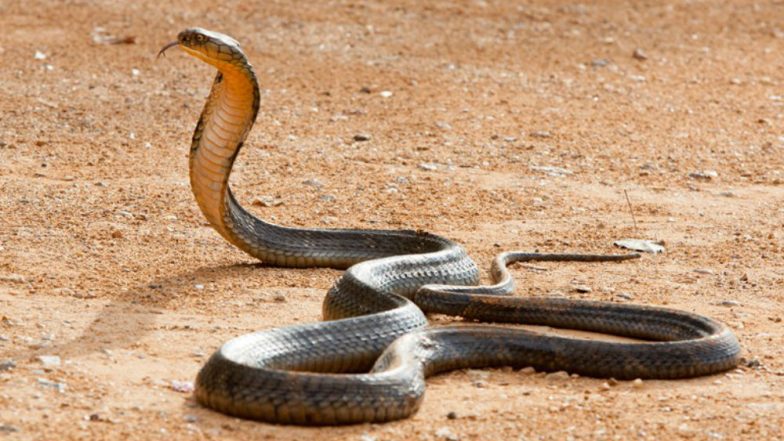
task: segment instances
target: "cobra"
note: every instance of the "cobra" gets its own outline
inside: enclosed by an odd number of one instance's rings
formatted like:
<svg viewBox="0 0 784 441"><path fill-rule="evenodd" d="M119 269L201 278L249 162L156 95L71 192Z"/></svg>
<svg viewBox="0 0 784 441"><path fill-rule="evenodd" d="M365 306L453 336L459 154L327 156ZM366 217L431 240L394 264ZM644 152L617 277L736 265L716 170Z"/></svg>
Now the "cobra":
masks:
<svg viewBox="0 0 784 441"><path fill-rule="evenodd" d="M409 230L303 229L273 225L252 215L237 202L228 185L233 164L257 116L261 99L255 72L236 40L220 33L194 28L184 30L158 53L175 46L219 70L192 138L189 163L191 189L203 214L218 233L240 249L270 265L293 267L330 267L347 269L326 295L323 305L323 322L296 325L242 335L223 344L200 370L195 383L195 398L204 405L230 415L276 423L318 425L389 421L410 416L422 404L426 376L465 367L532 366L539 370L561 370L596 377L670 379L706 375L730 369L738 364L740 347L733 333L723 324L698 314L658 307L556 298L526 298L511 296L514 283L506 267L512 262L532 260L563 261L621 261L638 255L589 255L504 253L495 258L491 270L494 285L480 286L478 268L458 244L437 235ZM429 327L425 313L439 313L462 317L467 321L544 325L618 335L641 340L629 343L567 338L500 326L472 324Z"/></svg>

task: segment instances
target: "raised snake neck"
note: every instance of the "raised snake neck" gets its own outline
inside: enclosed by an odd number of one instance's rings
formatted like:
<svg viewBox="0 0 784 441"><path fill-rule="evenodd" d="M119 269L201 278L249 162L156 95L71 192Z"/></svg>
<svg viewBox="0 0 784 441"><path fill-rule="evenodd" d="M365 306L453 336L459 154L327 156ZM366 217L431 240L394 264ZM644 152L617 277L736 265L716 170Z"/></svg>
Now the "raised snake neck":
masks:
<svg viewBox="0 0 784 441"><path fill-rule="evenodd" d="M230 415L279 423L306 424L333 424L387 421L406 417L416 411L423 398L426 375L464 367L508 366L567 371L584 375L619 378L682 378L719 372L737 365L740 348L732 332L722 324L697 314L662 308L554 298L518 298L510 296L514 284L506 268L508 263L527 260L572 261L620 261L631 256L564 255L503 253L492 262L493 286L478 286L478 269L461 247L445 238L417 231L302 229L272 225L253 216L238 204L227 185L232 165L253 123L259 108L259 91L255 72L234 40L224 35L197 28L181 32L175 45L217 67L219 71L195 131L190 156L190 183L199 206L211 225L231 243L269 265L349 268L326 295L323 307L324 322L273 329L240 336L224 344L203 367L196 379L195 396L200 403ZM545 325L620 335L649 341L637 343L613 343L542 335L522 330L480 325L428 328L424 311L460 316L469 320Z"/></svg>

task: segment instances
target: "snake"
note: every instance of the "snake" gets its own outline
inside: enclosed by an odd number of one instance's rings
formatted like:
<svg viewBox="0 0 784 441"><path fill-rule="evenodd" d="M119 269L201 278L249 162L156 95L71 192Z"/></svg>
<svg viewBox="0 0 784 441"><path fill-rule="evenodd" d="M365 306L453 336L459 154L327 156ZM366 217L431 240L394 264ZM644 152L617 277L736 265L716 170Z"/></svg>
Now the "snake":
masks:
<svg viewBox="0 0 784 441"><path fill-rule="evenodd" d="M187 28L158 52L159 56L174 46L218 69L193 135L189 156L189 174L192 193L206 220L225 240L267 265L300 268L327 267L345 270L325 295L322 309L323 321L261 330L231 339L214 352L196 376L193 395L200 404L228 415L271 423L303 425L331 425L393 421L415 414L423 402L427 377L450 370L507 366L622 380L645 379L675 379L715 374L737 366L741 348L733 332L719 321L691 312L662 307L553 297L514 297L514 280L506 267L514 262L541 261L617 262L640 257L636 254L552 254L504 252L493 258L490 273L493 283L480 286L480 272L463 247L441 236L418 230L292 228L266 222L247 211L235 198L228 183L232 167L258 115L261 100L258 79L239 43L228 35L199 28ZM631 338L625 341L579 338L538 332L503 324L538 325L587 331ZM443 314L462 318L462 322L430 327L426 314Z"/></svg>

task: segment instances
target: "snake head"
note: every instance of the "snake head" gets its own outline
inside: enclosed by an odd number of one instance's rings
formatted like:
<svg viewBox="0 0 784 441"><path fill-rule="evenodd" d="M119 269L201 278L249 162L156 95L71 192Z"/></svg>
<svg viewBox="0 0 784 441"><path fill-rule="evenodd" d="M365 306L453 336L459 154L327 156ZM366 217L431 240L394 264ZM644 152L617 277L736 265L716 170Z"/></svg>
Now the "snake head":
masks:
<svg viewBox="0 0 784 441"><path fill-rule="evenodd" d="M199 28L188 28L179 33L176 40L166 45L159 51L158 56L164 55L165 51L174 46L178 46L189 54L219 68L223 67L226 63L235 64L246 61L245 55L242 51L238 42L229 36L224 34Z"/></svg>

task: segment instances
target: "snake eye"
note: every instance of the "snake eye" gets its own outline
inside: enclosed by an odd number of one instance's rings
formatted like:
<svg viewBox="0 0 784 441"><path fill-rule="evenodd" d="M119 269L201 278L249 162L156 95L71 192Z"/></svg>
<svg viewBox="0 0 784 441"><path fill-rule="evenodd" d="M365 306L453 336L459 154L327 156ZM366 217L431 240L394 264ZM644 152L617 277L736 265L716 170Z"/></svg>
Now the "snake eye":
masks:
<svg viewBox="0 0 784 441"><path fill-rule="evenodd" d="M196 41L200 43L203 43L205 40L205 36L201 34L197 34L196 37Z"/></svg>

